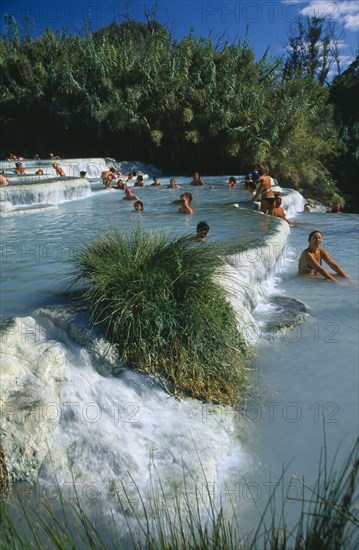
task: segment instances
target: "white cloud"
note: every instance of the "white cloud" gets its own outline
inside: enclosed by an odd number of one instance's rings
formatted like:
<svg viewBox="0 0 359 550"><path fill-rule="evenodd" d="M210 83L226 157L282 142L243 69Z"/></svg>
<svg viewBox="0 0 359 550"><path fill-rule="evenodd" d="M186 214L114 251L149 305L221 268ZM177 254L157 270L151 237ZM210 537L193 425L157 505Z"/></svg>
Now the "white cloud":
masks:
<svg viewBox="0 0 359 550"><path fill-rule="evenodd" d="M346 42L338 39L336 44L339 55L340 64L343 71L353 60L353 52L358 46L352 33L357 33L359 30L359 4L358 0L311 0L304 2L301 0L281 0L283 5L297 6L297 13L306 17L325 17L328 21L332 21L338 25L338 31L343 30L347 31L346 38ZM332 71L336 68L334 65Z"/></svg>
<svg viewBox="0 0 359 550"><path fill-rule="evenodd" d="M339 62L341 70L341 72L342 72L349 67L348 66L353 62L353 57L350 55L344 55L344 54L339 56ZM334 78L338 75L338 72L336 63L334 64L333 64L328 74L328 80L332 80Z"/></svg>
<svg viewBox="0 0 359 550"><path fill-rule="evenodd" d="M312 17L325 17L331 20L333 20L342 25L347 31L355 31L359 30L359 4L357 0L338 1L318 0L311 0L305 7L300 10L301 15ZM283 0L286 4L288 0Z"/></svg>
<svg viewBox="0 0 359 550"><path fill-rule="evenodd" d="M344 16L344 20L343 24L344 28L348 30L349 31L358 31L359 29L359 18L358 14L354 15L349 15Z"/></svg>

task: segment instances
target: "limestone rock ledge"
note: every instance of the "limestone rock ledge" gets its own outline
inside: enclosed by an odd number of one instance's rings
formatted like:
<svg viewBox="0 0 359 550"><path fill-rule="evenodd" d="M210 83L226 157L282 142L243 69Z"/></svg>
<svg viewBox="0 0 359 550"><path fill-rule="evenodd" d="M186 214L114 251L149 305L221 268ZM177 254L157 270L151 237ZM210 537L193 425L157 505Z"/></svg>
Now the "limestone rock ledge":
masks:
<svg viewBox="0 0 359 550"><path fill-rule="evenodd" d="M49 441L58 423L58 415L56 409L62 384L65 380L64 367L66 360L65 348L58 342L46 339L43 328L31 317L15 318L2 327L1 333L0 408L0 417L1 441L6 468L9 473L10 481L34 481L44 458L48 452Z"/></svg>

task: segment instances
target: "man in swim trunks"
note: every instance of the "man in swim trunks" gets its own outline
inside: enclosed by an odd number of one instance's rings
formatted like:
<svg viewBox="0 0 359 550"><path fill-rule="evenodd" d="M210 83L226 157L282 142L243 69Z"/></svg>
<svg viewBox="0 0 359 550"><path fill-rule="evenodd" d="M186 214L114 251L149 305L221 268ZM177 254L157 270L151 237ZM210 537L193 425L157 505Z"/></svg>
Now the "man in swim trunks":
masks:
<svg viewBox="0 0 359 550"><path fill-rule="evenodd" d="M275 202L275 198L274 194L272 190L272 185L268 170L264 170L262 176L258 179L259 185L258 189L256 193L249 202L254 203L257 199L260 194L261 198L260 211L263 213L267 213L274 203Z"/></svg>
<svg viewBox="0 0 359 550"><path fill-rule="evenodd" d="M319 231L314 231L309 234L308 240L309 244L308 248L303 251L300 258L298 268L298 274L303 275L314 275L321 274L324 278L336 283L336 279L327 270L322 267L322 261L329 265L336 273L339 277L348 278L348 277L336 262L334 262L325 249L319 247L322 242L322 233Z"/></svg>

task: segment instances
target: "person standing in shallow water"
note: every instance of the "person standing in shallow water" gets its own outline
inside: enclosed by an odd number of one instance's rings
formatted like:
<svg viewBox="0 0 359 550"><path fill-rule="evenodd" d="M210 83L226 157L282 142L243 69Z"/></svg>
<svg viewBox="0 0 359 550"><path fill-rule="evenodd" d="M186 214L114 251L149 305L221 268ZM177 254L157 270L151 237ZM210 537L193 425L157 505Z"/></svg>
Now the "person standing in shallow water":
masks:
<svg viewBox="0 0 359 550"><path fill-rule="evenodd" d="M308 240L309 244L308 248L303 251L300 258L298 268L298 275L308 275L315 276L321 274L324 278L336 283L335 277L322 267L322 260L339 276L345 278L349 278L340 267L329 255L326 250L320 247L322 240L322 235L321 231L314 231L309 234Z"/></svg>
<svg viewBox="0 0 359 550"><path fill-rule="evenodd" d="M255 194L249 202L255 202L260 194L261 196L260 211L265 214L268 212L275 202L275 198L274 194L272 190L272 185L271 178L268 170L264 170L262 176L258 179L259 187Z"/></svg>

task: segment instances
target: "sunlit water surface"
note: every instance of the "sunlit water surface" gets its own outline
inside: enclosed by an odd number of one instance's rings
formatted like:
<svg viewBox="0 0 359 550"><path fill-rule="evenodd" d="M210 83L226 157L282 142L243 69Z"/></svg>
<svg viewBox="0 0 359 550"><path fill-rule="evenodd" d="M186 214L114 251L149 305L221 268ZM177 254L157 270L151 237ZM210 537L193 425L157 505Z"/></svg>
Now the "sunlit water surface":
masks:
<svg viewBox="0 0 359 550"><path fill-rule="evenodd" d="M257 390L245 409L226 416L219 409L211 413L220 424L231 422L238 426L239 447L234 445L229 456L220 463L227 473L219 471L213 485L213 494L222 504L233 500L249 525L256 522L257 506L262 509L273 486L280 479L283 466L290 464L284 478L286 496L293 498L299 495L299 483L291 481L291 473L312 483L316 479L320 449L326 436L329 459L343 439L341 456L350 446L358 430L358 215L328 215L320 212L292 214L298 225L293 227L279 262L264 284L265 296L253 314L258 324L254 361ZM57 304L58 296L66 289L72 260L84 244L95 239L111 228L119 228L126 233L135 224L141 224L149 229L167 231L173 235L194 234L197 223L204 219L210 226L209 243L237 243L244 240L263 239L271 229L272 219L235 205L250 198L240 187L229 191L226 185L228 178L205 178L214 188L194 188L189 186L187 178L177 177L182 189L174 190L165 189L170 178L161 178L164 188L139 188L133 189L145 205L142 213L134 212L132 201L125 201L120 190L105 191L99 183L92 183L92 196L56 205L55 209L2 218L2 287L1 310L3 318L30 315L37 307ZM298 277L296 273L299 255L306 246L309 232L317 229L323 232L323 245L352 279L332 284L324 280ZM275 295L286 296L305 303L308 313L303 323L281 334L263 329L276 321L277 310L270 299ZM179 434L173 410L162 416L169 448L175 448L179 437L186 438L185 429ZM177 213L178 206L171 203L186 189L193 193L194 217ZM74 377L79 390L67 394L68 399L79 397L82 376L88 371L92 386L99 375L85 362L81 376ZM197 423L188 424L200 438L200 425L207 419L198 411ZM294 520L300 505L287 500L288 515ZM153 400L148 399L146 406L148 417L156 407L156 393ZM63 445L68 435L64 427L58 434L58 445ZM105 394L111 388L99 379L98 392ZM111 424L106 424L111 446Z"/></svg>

